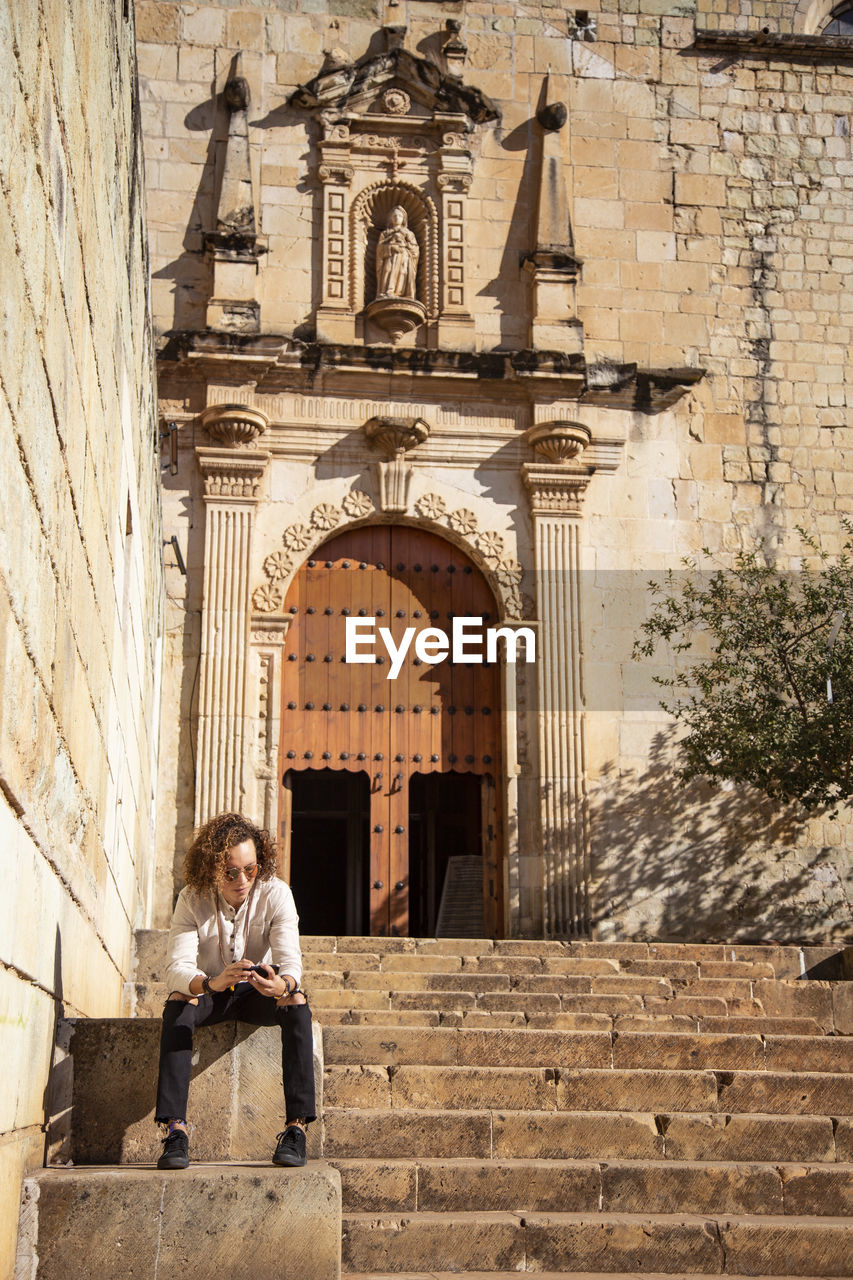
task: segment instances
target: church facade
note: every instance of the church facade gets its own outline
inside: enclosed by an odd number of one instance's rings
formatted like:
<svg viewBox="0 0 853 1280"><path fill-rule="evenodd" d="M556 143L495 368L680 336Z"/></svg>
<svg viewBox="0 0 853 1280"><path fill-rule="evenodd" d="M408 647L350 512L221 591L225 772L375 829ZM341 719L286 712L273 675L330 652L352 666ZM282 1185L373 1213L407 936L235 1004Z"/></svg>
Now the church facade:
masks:
<svg viewBox="0 0 853 1280"><path fill-rule="evenodd" d="M849 928L846 827L773 812L738 792L681 791L672 783L673 737L653 680L671 659L637 663L631 649L649 605L648 578L708 548L720 562L761 540L786 557L802 551L794 526L806 524L830 551L843 539L847 465L850 46L819 6L741 4L729 23L714 5L601 4L598 9L433 2L182 8L143 0L137 13L162 420L175 464L165 483L165 531L183 546L188 576L171 573L159 828L161 921L167 920L180 850L192 825L222 807L248 808L284 839L284 860L310 932L432 933L449 910L492 936L823 936ZM481 644L440 662L417 656L416 637L468 617L503 630L491 664ZM372 618L375 646L373 663L347 661L347 628ZM412 634L398 667L380 642L383 623L393 647Z"/></svg>
<svg viewBox="0 0 853 1280"><path fill-rule="evenodd" d="M840 942L849 936L851 822L771 810L751 794L673 784L674 736L653 678L670 670L668 654L640 663L631 652L649 605L648 578L708 549L720 564L760 542L796 569L803 526L834 554L853 506L851 432L853 10L830 0L600 0L588 8L462 0L250 0L0 3L4 148L0 149L3 507L0 781L4 886L0 935L0 1021L8 1079L0 1119L0 1274L12 1274L21 1175L42 1164L52 1087L65 1073L57 1019L128 1012L135 928L167 925L192 826L222 807L240 807L275 830L308 932Z"/></svg>

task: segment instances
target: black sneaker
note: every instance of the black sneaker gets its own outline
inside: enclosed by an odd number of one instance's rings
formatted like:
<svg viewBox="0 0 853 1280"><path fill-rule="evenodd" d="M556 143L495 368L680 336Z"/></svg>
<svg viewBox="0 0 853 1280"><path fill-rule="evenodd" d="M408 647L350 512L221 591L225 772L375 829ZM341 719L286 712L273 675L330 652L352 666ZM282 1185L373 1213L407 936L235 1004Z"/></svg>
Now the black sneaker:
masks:
<svg viewBox="0 0 853 1280"><path fill-rule="evenodd" d="M186 1132L180 1129L174 1129L163 1140L163 1151L157 1162L157 1169L184 1169L188 1167L189 1163L188 1137Z"/></svg>
<svg viewBox="0 0 853 1280"><path fill-rule="evenodd" d="M297 1167L304 1166L307 1160L306 1151L306 1135L299 1125L294 1124L289 1126L281 1133L277 1135L277 1146L272 1158L273 1163L280 1166Z"/></svg>

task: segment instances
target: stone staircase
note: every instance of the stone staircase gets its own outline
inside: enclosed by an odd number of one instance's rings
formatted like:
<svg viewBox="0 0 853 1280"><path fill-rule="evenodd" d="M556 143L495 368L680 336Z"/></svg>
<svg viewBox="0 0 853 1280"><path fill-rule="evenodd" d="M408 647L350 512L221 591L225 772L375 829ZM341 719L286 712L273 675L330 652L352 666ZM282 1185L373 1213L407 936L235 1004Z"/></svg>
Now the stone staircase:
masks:
<svg viewBox="0 0 853 1280"><path fill-rule="evenodd" d="M315 1014L324 1027L324 1156L342 1173L344 1271L356 1276L518 1272L655 1275L852 1276L853 1267L853 1050L853 984L798 981L802 966L820 958L785 948L576 943L328 939L306 939L306 984Z"/></svg>
<svg viewBox="0 0 853 1280"><path fill-rule="evenodd" d="M595 1276L853 1277L853 982L801 980L803 970L827 968L834 951L769 947L304 937L305 985L322 1035L323 1120L313 1127L313 1151L340 1175L343 1200L342 1269L352 1277L501 1276L520 1271ZM163 990L164 934L139 934L135 1019L77 1023L72 1040L73 1102L62 1114L99 1117L55 1145L58 1159L144 1163L155 1154L147 1103ZM277 1036L263 1029L236 1033L213 1028L199 1034L200 1060L191 1096L208 1116L230 1079L231 1120L222 1112L222 1129L192 1142L197 1160L265 1162L278 1079ZM195 1165L199 1178L241 1165ZM127 1093L145 1098L128 1116Z"/></svg>

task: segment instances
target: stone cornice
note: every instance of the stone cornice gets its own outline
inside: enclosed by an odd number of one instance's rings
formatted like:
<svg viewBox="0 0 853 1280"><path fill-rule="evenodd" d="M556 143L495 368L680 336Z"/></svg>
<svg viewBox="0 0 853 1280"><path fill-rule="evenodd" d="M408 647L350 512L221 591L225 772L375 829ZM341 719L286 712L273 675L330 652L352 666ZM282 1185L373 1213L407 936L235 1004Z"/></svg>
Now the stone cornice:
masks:
<svg viewBox="0 0 853 1280"><path fill-rule="evenodd" d="M569 399L603 408L624 409L654 414L669 408L706 375L702 369L689 367L643 370L632 364L609 367L605 378L595 366L588 366L581 355L550 351L467 352L450 350L299 342L276 335L243 335L198 331L171 334L160 346L159 363L163 376L179 372L215 382L254 383L259 395L291 390L317 395L351 390L355 394L375 395L374 385L380 379L386 388L388 375L395 375L401 395L461 395L463 386L516 403L534 403L541 397Z"/></svg>
<svg viewBox="0 0 853 1280"><path fill-rule="evenodd" d="M853 62L853 37L755 32L743 32L697 29L694 45L682 52L727 53L750 59L842 63Z"/></svg>

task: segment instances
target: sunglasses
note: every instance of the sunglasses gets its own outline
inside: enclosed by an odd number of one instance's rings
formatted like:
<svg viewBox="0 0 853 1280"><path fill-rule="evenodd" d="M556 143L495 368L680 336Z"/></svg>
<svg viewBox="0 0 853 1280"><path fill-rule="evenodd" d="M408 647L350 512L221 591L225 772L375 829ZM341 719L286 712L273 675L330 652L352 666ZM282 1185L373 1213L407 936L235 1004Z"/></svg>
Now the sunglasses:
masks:
<svg viewBox="0 0 853 1280"><path fill-rule="evenodd" d="M224 868L224 878L230 882L234 882L243 876L250 882L256 877L258 870L257 864L252 864L243 868L231 867Z"/></svg>

